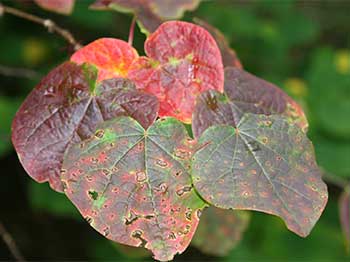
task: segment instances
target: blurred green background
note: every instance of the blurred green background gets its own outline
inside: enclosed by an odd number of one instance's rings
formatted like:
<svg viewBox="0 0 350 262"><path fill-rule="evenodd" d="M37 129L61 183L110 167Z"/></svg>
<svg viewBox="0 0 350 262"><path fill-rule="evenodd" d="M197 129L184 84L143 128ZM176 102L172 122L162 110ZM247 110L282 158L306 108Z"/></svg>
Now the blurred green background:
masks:
<svg viewBox="0 0 350 262"><path fill-rule="evenodd" d="M309 137L314 143L318 162L327 175L330 195L328 206L308 238L303 239L288 231L280 219L262 213L252 212L251 223L239 244L224 258L209 257L191 246L184 254L176 256L175 261L194 261L198 260L235 261L242 259L256 260L341 261L350 259L346 249L338 213L338 200L345 183L349 183L350 175L350 1L298 1L288 0L272 1L218 0L202 2L196 11L186 13L184 20L191 21L193 17L199 17L221 30L237 53L245 69L280 86L303 106L310 123ZM73 50L66 41L41 26L5 13L0 19L0 153L1 188L0 221L11 234L26 259L45 260L79 259L90 260L137 260L135 252L129 252L133 257L126 256L122 251L92 229L80 216L64 195L52 191L47 184L37 184L28 177L19 163L10 141L10 127L12 119L21 102L46 73L69 57ZM73 14L69 16L59 15L42 10L30 1L19 0L0 2L42 17L49 18L70 31L83 44L104 36L114 37L127 40L131 16L114 12L89 10L88 6L94 1L84 0L76 2ZM145 36L137 28L133 45L142 53ZM11 253L0 238L0 259L12 259Z"/></svg>

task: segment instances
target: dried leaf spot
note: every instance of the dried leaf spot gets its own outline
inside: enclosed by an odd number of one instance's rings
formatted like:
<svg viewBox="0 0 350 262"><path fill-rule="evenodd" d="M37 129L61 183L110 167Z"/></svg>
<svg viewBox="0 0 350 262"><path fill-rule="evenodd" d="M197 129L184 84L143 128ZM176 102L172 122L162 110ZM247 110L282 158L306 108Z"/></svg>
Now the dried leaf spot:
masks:
<svg viewBox="0 0 350 262"><path fill-rule="evenodd" d="M176 238L176 236L174 232L170 232L168 236L168 239L172 239L175 240Z"/></svg>
<svg viewBox="0 0 350 262"><path fill-rule="evenodd" d="M103 229L103 235L106 237L109 235L110 231L109 227L107 227Z"/></svg>
<svg viewBox="0 0 350 262"><path fill-rule="evenodd" d="M210 93L208 93L208 94L205 98L206 105L209 106L207 107L213 111L214 111L218 108L217 101L218 103L216 96L215 96Z"/></svg>
<svg viewBox="0 0 350 262"><path fill-rule="evenodd" d="M84 218L90 225L92 223L93 219L91 217L87 216L84 217Z"/></svg>
<svg viewBox="0 0 350 262"><path fill-rule="evenodd" d="M138 171L136 174L136 181L139 182L144 182L147 178L147 176L145 172L143 171Z"/></svg>
<svg viewBox="0 0 350 262"><path fill-rule="evenodd" d="M189 192L191 191L192 187L190 186L186 186L184 187L183 187L177 190L176 193L178 196L182 196L184 193Z"/></svg>
<svg viewBox="0 0 350 262"><path fill-rule="evenodd" d="M129 216L125 218L125 225L127 225L127 226L132 224L133 223L137 220L138 220L139 216L132 211L130 211Z"/></svg>
<svg viewBox="0 0 350 262"><path fill-rule="evenodd" d="M192 217L192 209L187 209L185 213L185 216L187 220L191 221Z"/></svg>
<svg viewBox="0 0 350 262"><path fill-rule="evenodd" d="M161 193L165 193L167 191L168 187L169 186L165 183L161 183L156 187L155 186L154 190Z"/></svg>
<svg viewBox="0 0 350 262"><path fill-rule="evenodd" d="M162 168L165 168L170 164L163 159L160 158L156 160L155 163L156 165Z"/></svg>
<svg viewBox="0 0 350 262"><path fill-rule="evenodd" d="M91 199L96 200L97 200L98 196L98 193L95 191L88 191L88 193Z"/></svg>
<svg viewBox="0 0 350 262"><path fill-rule="evenodd" d="M268 142L269 141L267 137L261 137L260 140L262 144L266 145Z"/></svg>
<svg viewBox="0 0 350 262"><path fill-rule="evenodd" d="M102 130L97 130L95 133L95 137L100 138L98 139L102 139L105 133L105 131L101 129Z"/></svg>
<svg viewBox="0 0 350 262"><path fill-rule="evenodd" d="M136 230L134 231L133 231L131 236L134 238L139 239L141 241L139 245L139 247L145 247L147 243L147 241L143 238L142 237L143 232L140 230Z"/></svg>
<svg viewBox="0 0 350 262"><path fill-rule="evenodd" d="M189 150L180 149L176 149L174 153L174 156L179 158L182 159L187 159L191 156L191 152L187 151Z"/></svg>
<svg viewBox="0 0 350 262"><path fill-rule="evenodd" d="M102 172L105 176L109 176L111 173L112 172L108 169L103 169Z"/></svg>

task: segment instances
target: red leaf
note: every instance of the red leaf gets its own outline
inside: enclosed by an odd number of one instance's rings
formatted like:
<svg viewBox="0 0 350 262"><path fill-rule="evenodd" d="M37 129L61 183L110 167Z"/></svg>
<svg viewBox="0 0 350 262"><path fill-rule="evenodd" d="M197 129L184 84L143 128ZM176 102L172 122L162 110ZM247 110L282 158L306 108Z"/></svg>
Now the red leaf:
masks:
<svg viewBox="0 0 350 262"><path fill-rule="evenodd" d="M87 138L94 133L97 125L105 120L124 115L131 116L139 120L142 125L147 127L156 119L158 108L158 102L155 97L136 90L130 81L122 79L112 79L104 81L99 85L95 87L96 72L94 78L92 69L85 66L79 66L71 62L66 62L50 72L28 96L17 113L13 122L12 130L12 140L21 162L28 174L38 182L49 181L51 187L58 191L63 191L60 179L60 171L64 153L67 147L72 143L78 142Z"/></svg>
<svg viewBox="0 0 350 262"><path fill-rule="evenodd" d="M139 57L136 50L126 42L118 39L110 38L101 38L94 41L75 52L71 57L71 61L81 64L86 62L95 65L98 69L98 81L101 81L105 79L116 77L123 77L127 76L129 68L133 61Z"/></svg>
<svg viewBox="0 0 350 262"><path fill-rule="evenodd" d="M241 69L243 68L241 63L237 56L235 51L230 47L228 42L223 33L218 30L218 29L206 22L200 19L196 18L193 20L199 25L203 27L210 32L216 41L220 49L223 61L223 62L224 67L236 67Z"/></svg>
<svg viewBox="0 0 350 262"><path fill-rule="evenodd" d="M68 15L72 13L74 6L75 0L34 0L41 8L58 13L66 15Z"/></svg>
<svg viewBox="0 0 350 262"><path fill-rule="evenodd" d="M241 115L239 112L243 113L248 112L256 114L263 114L267 115L274 114L280 114L286 116L291 122L295 123L305 131L307 131L308 123L303 111L301 107L291 98L284 92L276 86L247 72L237 68L227 67L225 70L225 95L217 94L208 92L201 95L198 99L193 115L193 124L192 126L195 137L199 137L209 126L216 124L230 124L235 125L235 122L238 122ZM232 114L231 105L232 103L241 110L234 116Z"/></svg>
<svg viewBox="0 0 350 262"><path fill-rule="evenodd" d="M223 88L224 75L220 52L215 41L209 33L204 29L191 23L173 21L162 24L145 42L145 50L148 57L140 57L132 66L129 72L128 77L135 82L137 88L144 90L157 96L160 102L160 116L172 116L186 123L191 123L191 117L196 98L201 92L212 89L222 92Z"/></svg>
<svg viewBox="0 0 350 262"><path fill-rule="evenodd" d="M120 117L103 123L99 126L95 136L71 147L65 156L62 171L62 180L65 186L65 192L68 197L76 206L92 227L109 239L124 244L140 247L144 247L152 251L156 260L171 261L176 253L182 253L189 244L197 227L201 210L207 205L200 198L194 190L189 172L194 143L189 137L183 125L178 121L172 118L161 119L157 121L146 130L130 117Z"/></svg>

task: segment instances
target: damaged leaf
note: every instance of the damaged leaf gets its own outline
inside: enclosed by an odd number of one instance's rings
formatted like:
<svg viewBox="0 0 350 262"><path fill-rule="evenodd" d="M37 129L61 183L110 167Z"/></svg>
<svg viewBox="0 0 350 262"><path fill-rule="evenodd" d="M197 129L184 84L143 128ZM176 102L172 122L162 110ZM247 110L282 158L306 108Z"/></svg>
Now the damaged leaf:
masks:
<svg viewBox="0 0 350 262"><path fill-rule="evenodd" d="M63 164L62 175L66 195L76 206L91 226L106 237L119 243L132 246L145 247L153 252L155 259L163 261L171 260L176 253L182 253L189 244L196 229L201 211L205 204L193 189L189 169L194 143L189 137L184 126L178 121L172 118L161 119L157 121L146 130L134 120L128 117L121 117L103 123L99 127L94 137L75 145L68 150Z"/></svg>
<svg viewBox="0 0 350 262"><path fill-rule="evenodd" d="M44 182L49 181L51 187L59 192L63 190L60 178L60 171L64 152L70 144L82 141L94 133L97 125L106 120L122 115L131 116L138 120L143 126L147 127L155 120L158 110L158 100L153 96L136 90L130 81L123 79L112 79L104 81L97 85L95 82L96 78L96 72L92 67L85 65L79 66L71 62L66 62L51 71L29 95L21 106L14 119L12 126L12 140L22 165L29 175L38 182Z"/></svg>
<svg viewBox="0 0 350 262"><path fill-rule="evenodd" d="M230 106L225 106L225 110L232 110L228 115L224 115L226 111L222 111L222 119L226 125L214 125L207 129L201 136L198 142L203 145L202 149L196 152L193 158L192 169L192 175L195 188L204 199L215 206L226 209L243 209L260 211L279 216L283 219L290 230L303 237L307 236L320 216L326 204L328 196L326 184L321 180L321 173L316 163L312 144L298 126L290 123L286 117L278 115L265 116L247 113L243 114L233 102Z"/></svg>

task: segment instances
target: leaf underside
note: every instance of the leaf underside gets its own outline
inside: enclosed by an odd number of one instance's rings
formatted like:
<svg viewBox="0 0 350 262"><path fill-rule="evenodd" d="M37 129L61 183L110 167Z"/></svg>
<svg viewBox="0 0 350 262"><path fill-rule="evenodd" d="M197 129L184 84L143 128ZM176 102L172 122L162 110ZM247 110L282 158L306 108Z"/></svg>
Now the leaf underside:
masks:
<svg viewBox="0 0 350 262"><path fill-rule="evenodd" d="M49 11L55 12L61 14L68 15L72 13L74 7L75 1L76 0L57 0L53 1L47 0L34 0L38 6L39 5L42 8Z"/></svg>
<svg viewBox="0 0 350 262"><path fill-rule="evenodd" d="M241 116L234 126L230 125L220 125L212 126L203 133L199 140L199 144L205 145L201 150L197 151L193 158L192 169L192 174L195 187L201 196L210 203L221 208L226 208L256 210L279 216L283 219L290 230L301 236L307 236L320 216L326 204L328 195L326 185L321 179L321 175L315 160L312 144L298 126L289 123L285 117L277 115L266 116L240 112ZM235 112L239 112L238 108L232 103L230 116L234 118Z"/></svg>
<svg viewBox="0 0 350 262"><path fill-rule="evenodd" d="M182 17L185 11L194 10L200 4L200 0L151 0L143 1L145 0L96 0L91 6L91 8L96 9L110 9L126 13L132 13L136 16L142 31L147 34L153 33L165 20L174 19L178 19Z"/></svg>
<svg viewBox="0 0 350 262"><path fill-rule="evenodd" d="M197 226L201 211L205 204L194 191L189 173L190 160L193 152L193 141L189 138L183 125L178 121L172 118L161 119L156 122L145 131L136 121L128 117L121 117L103 123L98 129L95 136L70 148L67 153L63 164L62 179L65 186L65 193L76 206L88 222L99 232L108 238L123 244L145 247L153 252L155 259L164 261L171 260L175 254L183 252L190 242Z"/></svg>
<svg viewBox="0 0 350 262"><path fill-rule="evenodd" d="M235 121L238 122L242 114L246 112L249 113L269 115L274 114L280 114L286 117L290 122L295 123L305 132L307 131L308 123L301 107L285 93L280 89L274 85L247 72L241 69L228 66L225 70L225 86L224 84L225 95L210 91L205 92L199 97L193 113L193 119L192 126L195 137L199 137L207 128L215 124L227 124L235 126ZM239 110L232 110L231 107L233 103Z"/></svg>
<svg viewBox="0 0 350 262"><path fill-rule="evenodd" d="M172 116L186 123L191 123L192 113L196 98L200 93L210 89L214 89L219 91L223 91L223 84L224 78L220 52L215 41L207 31L200 27L186 22L173 21L162 24L145 42L145 50L148 57L141 57L133 65L128 76L136 85L140 89L152 94L156 95L160 102L160 116Z"/></svg>
<svg viewBox="0 0 350 262"><path fill-rule="evenodd" d="M158 100L153 96L136 90L130 81L123 79L112 79L104 81L96 86L95 82L96 77L92 68L85 65L79 66L71 62L66 62L50 72L28 96L15 116L12 126L12 140L20 160L27 173L38 182L49 181L51 187L57 191L63 190L59 175L65 150L73 143L79 142L91 136L95 131L97 125L106 120L119 116L131 116L138 120L143 126L147 127L157 118L158 106Z"/></svg>
<svg viewBox="0 0 350 262"><path fill-rule="evenodd" d="M243 234L247 227L250 219L250 213L245 211L235 211L216 208L211 206L203 211L200 223L193 239L192 244L203 252L209 255L219 256L220 257L227 256L232 249L236 246L241 239Z"/></svg>

